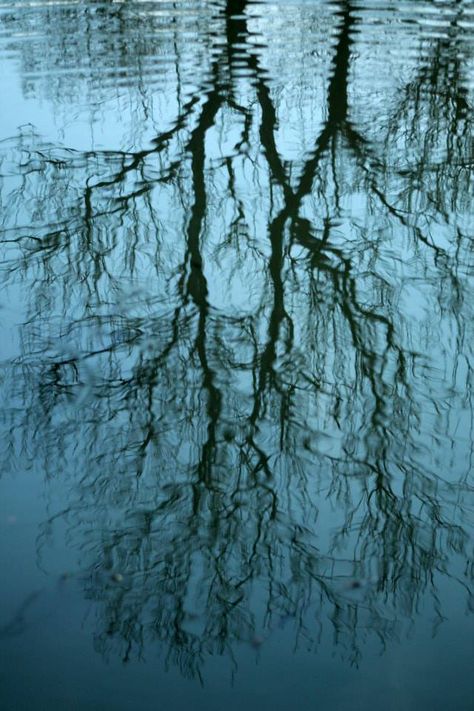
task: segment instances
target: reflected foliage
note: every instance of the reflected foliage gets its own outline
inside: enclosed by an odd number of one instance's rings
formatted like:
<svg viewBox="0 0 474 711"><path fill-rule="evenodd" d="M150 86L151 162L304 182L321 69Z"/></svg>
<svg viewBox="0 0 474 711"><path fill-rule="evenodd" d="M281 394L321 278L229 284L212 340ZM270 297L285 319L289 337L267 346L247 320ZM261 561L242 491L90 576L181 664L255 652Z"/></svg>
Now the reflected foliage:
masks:
<svg viewBox="0 0 474 711"><path fill-rule="evenodd" d="M285 47L276 44L286 6L231 1L201 4L199 25L187 30L185 4L124 4L52 5L45 32L56 38L45 55L31 45L20 63L26 76L37 63L46 74L59 56L68 68L79 64L65 49L72 14L80 20L74 46L87 67L106 58L97 74L99 90L132 68L138 122L153 105L155 136L138 149L78 151L45 142L30 125L1 145L2 276L24 307L18 356L3 363L5 468L25 457L49 479L52 513L39 538L43 557L57 526L67 527L87 595L98 604L94 645L102 654L141 659L150 643L163 642L168 662L201 679L208 654L234 655L238 645L291 628L296 645L314 647L329 634L343 656L357 664L369 636L378 635L382 646L406 632L420 608L431 609L434 627L443 620L439 586L457 585L469 607L472 561L468 516L472 515L472 303L473 125L472 92L467 79L474 46L463 21L471 2L437 2L447 30L436 35L410 17L399 25L396 81L377 84L377 48L363 3L349 2L293 6L290 25L291 75L284 65ZM159 113L145 67L161 53L167 58L164 85L176 114ZM74 95L75 83L60 71L48 90L59 104ZM64 480L67 503L55 510L55 489ZM86 75L93 98L97 84Z"/></svg>

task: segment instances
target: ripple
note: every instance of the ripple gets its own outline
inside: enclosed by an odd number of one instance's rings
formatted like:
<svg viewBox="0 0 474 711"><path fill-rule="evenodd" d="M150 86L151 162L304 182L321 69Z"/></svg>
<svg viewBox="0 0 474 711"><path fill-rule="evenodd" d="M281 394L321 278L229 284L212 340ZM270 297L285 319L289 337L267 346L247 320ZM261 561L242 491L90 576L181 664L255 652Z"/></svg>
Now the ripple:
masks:
<svg viewBox="0 0 474 711"><path fill-rule="evenodd" d="M393 641L445 619L453 636L463 627L463 603L469 604L473 404L472 389L474 283L472 237L474 3L373 1L185 2L1 3L2 94L10 97L0 118L0 269L2 292L0 463L13 493L4 521L20 522L18 502L31 495L39 524L34 549L42 564L64 546L62 570L81 570L76 582L93 611L83 626L104 659L144 660L147 645L165 650L166 663L197 679L214 658L228 654L236 679L240 647L263 656L280 639L304 656L315 650L356 666L364 653L373 662L375 638L389 651ZM3 627L28 636L29 599L26 590ZM421 659L453 646L430 635ZM15 541L17 523L5 527Z"/></svg>

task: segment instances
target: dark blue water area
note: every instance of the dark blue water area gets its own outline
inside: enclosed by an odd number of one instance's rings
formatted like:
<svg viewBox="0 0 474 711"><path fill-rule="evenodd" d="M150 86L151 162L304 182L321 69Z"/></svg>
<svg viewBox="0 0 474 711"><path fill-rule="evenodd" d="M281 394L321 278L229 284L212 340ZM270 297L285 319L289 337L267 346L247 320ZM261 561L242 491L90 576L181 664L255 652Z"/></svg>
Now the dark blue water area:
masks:
<svg viewBox="0 0 474 711"><path fill-rule="evenodd" d="M242 710L470 710L474 707L473 547L474 143L474 5L473 0L425 2L361 0L214 0L130 2L6 2L0 3L0 330L0 710L10 711Z"/></svg>
<svg viewBox="0 0 474 711"><path fill-rule="evenodd" d="M365 709L373 706L388 709L442 708L448 695L453 708L469 708L472 685L472 631L465 609L465 596L453 585L441 583L437 588L438 604L447 615L440 623L423 603L415 616L386 637L376 628L363 630L359 651L340 640L343 649L339 649L333 630L320 631L324 621L315 617L304 632L295 632L296 622L292 617L280 618L274 628L259 638L242 640L226 650L216 650L191 661L178 650L171 657L166 646L146 637L146 623L153 624L153 616L143 618L144 645L139 655L126 660L132 645L113 636L105 640L101 628L101 604L83 592L91 583L80 573L66 570L70 561L69 544L59 535L49 555L62 574L41 570L42 555L37 549L41 492L25 473L21 500L11 483L5 487L10 510L22 510L21 519L2 529L2 560L4 587L2 594L3 625L1 631L2 668L1 673L2 707L10 709L108 709L151 708L236 709L241 707L287 709L299 705L304 708ZM344 595L354 610L364 607L364 593L355 588ZM104 583L130 591L127 579ZM203 620L193 618L186 629L198 631ZM189 672L199 666L198 678Z"/></svg>

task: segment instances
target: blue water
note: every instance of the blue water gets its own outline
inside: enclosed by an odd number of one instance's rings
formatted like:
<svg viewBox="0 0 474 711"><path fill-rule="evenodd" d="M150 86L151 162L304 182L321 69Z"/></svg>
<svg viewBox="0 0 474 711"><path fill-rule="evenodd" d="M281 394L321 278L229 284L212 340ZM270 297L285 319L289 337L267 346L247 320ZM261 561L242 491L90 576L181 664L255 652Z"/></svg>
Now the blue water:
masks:
<svg viewBox="0 0 474 711"><path fill-rule="evenodd" d="M166 0L155 2L0 2L0 272L0 393L0 705L1 711L199 709L446 710L466 711L474 706L473 549L474 61L474 1L419 2Z"/></svg>

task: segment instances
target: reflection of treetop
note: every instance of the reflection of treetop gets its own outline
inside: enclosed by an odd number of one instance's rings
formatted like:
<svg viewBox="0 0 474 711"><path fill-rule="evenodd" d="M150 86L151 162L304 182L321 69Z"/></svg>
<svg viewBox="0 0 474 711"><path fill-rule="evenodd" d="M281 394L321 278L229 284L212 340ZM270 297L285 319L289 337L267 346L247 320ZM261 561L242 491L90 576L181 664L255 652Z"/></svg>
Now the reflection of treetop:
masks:
<svg viewBox="0 0 474 711"><path fill-rule="evenodd" d="M233 649L233 641L251 638L259 609L268 630L290 615L298 635L315 641L327 616L348 654L356 659L368 624L385 640L396 631L396 620L413 615L420 595L429 586L438 617L437 576L453 576L467 589L457 563L468 561L465 507L472 412L469 359L472 251L467 230L472 204L472 113L463 73L459 2L453 6L450 40L424 41L419 67L411 57L405 82L382 101L382 82L372 102L358 103L358 86L372 82L369 47L364 46L363 13L350 1L306 11L297 57L310 58L318 72L303 71L294 82L294 94L272 73L265 48L275 41L264 7L240 0L193 28L188 46L172 28L182 15L150 15L152 24L140 45L142 15L134 4L50 10L119 23L96 47L97 24L78 34L76 51L91 59L95 50L117 67L122 45L137 56L166 54L169 85L176 88L177 117L142 151L79 153L49 146L25 128L16 142L4 144L4 239L6 276L32 289L12 389L20 400L24 438L50 474L60 465L72 472L76 492L63 516L84 531L81 563L97 570L88 582L88 593L103 602L103 624L96 643L104 653L117 640L127 658L153 636L167 640L171 657L189 673L198 674L206 653ZM182 91L182 62L188 73L191 48L202 54L203 80L196 92ZM105 572L121 569L124 582L113 586ZM283 159L294 141L300 141L298 159ZM350 580L365 581L360 596L352 594ZM92 50L78 46L92 32ZM100 521L92 541L87 523ZM327 44L314 43L323 26ZM146 69L136 69L147 92ZM198 613L199 631L194 630L191 613Z"/></svg>

